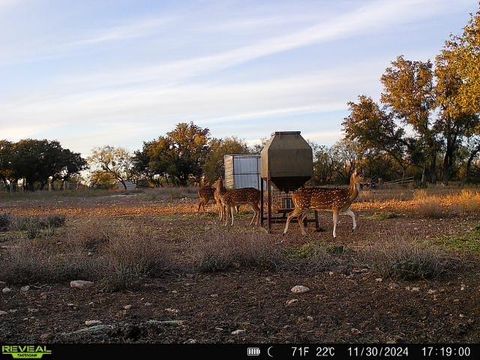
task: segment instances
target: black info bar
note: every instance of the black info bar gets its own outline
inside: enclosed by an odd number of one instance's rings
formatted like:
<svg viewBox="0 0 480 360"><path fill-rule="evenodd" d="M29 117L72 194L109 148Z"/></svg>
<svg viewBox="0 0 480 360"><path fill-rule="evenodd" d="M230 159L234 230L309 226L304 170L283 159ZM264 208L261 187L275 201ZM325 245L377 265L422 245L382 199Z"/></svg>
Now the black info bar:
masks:
<svg viewBox="0 0 480 360"><path fill-rule="evenodd" d="M473 359L480 360L480 344L314 344L184 344L170 344L166 345L148 344L1 344L1 350L0 359L42 359L46 360L63 359L86 359L90 360L95 358L104 359L124 358L133 359L172 359L176 358L197 359L338 359Z"/></svg>

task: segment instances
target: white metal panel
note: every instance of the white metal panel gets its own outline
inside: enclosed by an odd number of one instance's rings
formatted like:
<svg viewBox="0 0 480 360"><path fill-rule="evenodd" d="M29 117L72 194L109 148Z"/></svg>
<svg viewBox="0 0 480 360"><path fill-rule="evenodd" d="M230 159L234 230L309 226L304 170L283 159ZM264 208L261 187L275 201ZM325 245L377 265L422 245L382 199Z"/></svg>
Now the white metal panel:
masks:
<svg viewBox="0 0 480 360"><path fill-rule="evenodd" d="M256 155L256 156L249 155L251 156L236 156L234 159L234 174L258 174L259 172L259 166L260 156Z"/></svg>
<svg viewBox="0 0 480 360"><path fill-rule="evenodd" d="M238 175L238 174L234 176L235 182L235 189L251 187L253 188L260 189L260 179L259 174L246 174Z"/></svg>

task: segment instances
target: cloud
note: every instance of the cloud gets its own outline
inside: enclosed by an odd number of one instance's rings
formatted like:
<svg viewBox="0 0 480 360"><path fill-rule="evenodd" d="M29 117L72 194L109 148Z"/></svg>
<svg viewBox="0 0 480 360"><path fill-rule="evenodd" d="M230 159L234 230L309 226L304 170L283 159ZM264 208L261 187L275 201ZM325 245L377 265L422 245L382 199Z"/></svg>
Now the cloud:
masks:
<svg viewBox="0 0 480 360"><path fill-rule="evenodd" d="M93 34L67 44L66 47L75 47L91 45L114 41L120 41L137 38L148 36L153 34L161 28L175 20L174 16L173 17L150 18L138 20L125 24L106 29L98 30Z"/></svg>
<svg viewBox="0 0 480 360"><path fill-rule="evenodd" d="M218 71L263 57L315 44L332 41L351 36L356 37L385 29L392 28L394 24L409 22L432 15L442 9L441 2L434 3L424 0L404 0L391 2L379 1L373 2L352 11L346 14L337 16L329 20L291 34L260 40L253 44L211 55L169 62L147 67L135 67L97 73L66 77L62 79L67 83L88 86L94 84L94 86L118 86L158 80L166 84L176 83L197 76ZM427 4L430 6L422 8L425 11L419 11L419 6Z"/></svg>

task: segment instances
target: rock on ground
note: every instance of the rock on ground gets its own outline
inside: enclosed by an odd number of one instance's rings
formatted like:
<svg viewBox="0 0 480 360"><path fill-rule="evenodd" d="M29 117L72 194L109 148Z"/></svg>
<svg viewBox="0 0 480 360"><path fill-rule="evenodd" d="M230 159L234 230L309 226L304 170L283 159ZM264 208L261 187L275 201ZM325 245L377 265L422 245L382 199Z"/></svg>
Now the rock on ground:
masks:
<svg viewBox="0 0 480 360"><path fill-rule="evenodd" d="M70 287L73 288L83 289L91 287L94 285L94 282L82 280L75 280L70 282Z"/></svg>
<svg viewBox="0 0 480 360"><path fill-rule="evenodd" d="M302 285L295 285L291 290L292 293L305 293L310 291L310 288L307 287Z"/></svg>

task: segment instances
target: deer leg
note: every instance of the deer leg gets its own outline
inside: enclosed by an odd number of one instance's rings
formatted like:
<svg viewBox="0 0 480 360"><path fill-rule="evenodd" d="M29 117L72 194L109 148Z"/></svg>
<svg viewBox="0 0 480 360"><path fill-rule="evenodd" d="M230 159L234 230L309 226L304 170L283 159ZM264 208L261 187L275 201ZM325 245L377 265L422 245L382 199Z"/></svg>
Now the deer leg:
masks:
<svg viewBox="0 0 480 360"><path fill-rule="evenodd" d="M305 225L304 224L304 220L308 213L308 209L304 209L297 218L297 220L299 224L301 230L301 234L304 235L306 235Z"/></svg>
<svg viewBox="0 0 480 360"><path fill-rule="evenodd" d="M254 215L250 223L250 225L254 225L252 224L258 225L258 221L260 209L259 210L258 205L254 204L252 205L251 205L253 212L254 210Z"/></svg>
<svg viewBox="0 0 480 360"><path fill-rule="evenodd" d="M199 200L201 201L199 202L197 212L200 212L200 209L203 203L203 200Z"/></svg>
<svg viewBox="0 0 480 360"><path fill-rule="evenodd" d="M296 208L288 215L285 226L283 233L284 236L287 233L290 221L295 217L297 217L299 216L298 212L300 211L301 214L301 210L298 208Z"/></svg>
<svg viewBox="0 0 480 360"><path fill-rule="evenodd" d="M224 224L224 226L226 226L228 225L229 218L229 214L230 216L229 211L230 210L225 204L223 207Z"/></svg>
<svg viewBox="0 0 480 360"><path fill-rule="evenodd" d="M333 237L336 238L336 228L338 221L339 212L338 209L333 209Z"/></svg>
<svg viewBox="0 0 480 360"><path fill-rule="evenodd" d="M230 209L231 215L230 213L231 217L231 226L233 226L234 220L234 206L231 206Z"/></svg>
<svg viewBox="0 0 480 360"><path fill-rule="evenodd" d="M344 212L343 213L343 214L348 215L352 218L353 225L352 227L352 231L355 231L356 227L357 227L355 215L351 209L349 209Z"/></svg>

